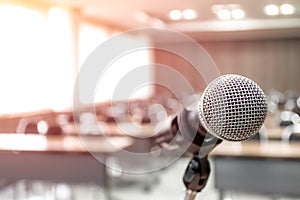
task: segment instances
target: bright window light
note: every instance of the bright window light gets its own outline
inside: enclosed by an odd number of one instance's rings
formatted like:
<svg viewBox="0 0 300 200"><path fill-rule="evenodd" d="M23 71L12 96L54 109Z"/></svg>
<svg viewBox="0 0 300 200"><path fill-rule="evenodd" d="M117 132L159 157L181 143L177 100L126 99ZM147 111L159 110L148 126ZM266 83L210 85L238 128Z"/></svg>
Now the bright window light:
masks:
<svg viewBox="0 0 300 200"><path fill-rule="evenodd" d="M140 79L144 81L149 83L153 80L152 77L152 73L150 64L151 62L151 50L136 50L138 51L133 51L112 60L110 65L105 66L105 70L102 75L99 73L99 78L94 94L93 99L90 98L90 94L86 90L84 80L82 80L79 73L79 79L84 81L80 81L79 80L80 102L84 104L93 104L99 102L103 102L112 100L115 101L121 101L136 98L141 99L148 98L152 93L152 85L147 86L139 88L130 88L131 85L129 83L124 86L125 87L124 91L120 92L120 88L124 85L117 85L129 74L139 67L146 66L143 74L139 73L136 79ZM132 46L132 44L143 47L150 45L148 39L142 36L128 35L123 34L117 36L109 41L112 46L117 46L121 45L126 46ZM84 38L80 37L83 41L89 41ZM90 52L95 49L85 49ZM94 44L93 40L89 40L90 42ZM82 50L79 52L83 52L83 48Z"/></svg>
<svg viewBox="0 0 300 200"><path fill-rule="evenodd" d="M179 10L171 10L169 14L170 19L175 20L180 20L182 17L182 12Z"/></svg>
<svg viewBox="0 0 300 200"><path fill-rule="evenodd" d="M225 9L222 9L218 11L217 14L218 18L221 20L230 20L231 18L231 14L229 10Z"/></svg>
<svg viewBox="0 0 300 200"><path fill-rule="evenodd" d="M70 34L72 30L70 17L67 11L57 7L49 10L49 13L31 9L22 6L8 5L2 5L0 8L0 53L1 57L0 62L0 88L1 94L0 114L22 112L28 112L46 109L60 109L69 108L72 104L72 97L74 73L73 60L74 60L73 53L72 38Z"/></svg>
<svg viewBox="0 0 300 200"><path fill-rule="evenodd" d="M266 14L272 16L277 15L279 14L279 10L278 6L273 4L268 4L270 5L265 6L265 9L264 10Z"/></svg>
<svg viewBox="0 0 300 200"><path fill-rule="evenodd" d="M240 20L238 19L243 19L245 16L245 12L241 9L233 9L231 12L232 18L235 19Z"/></svg>
<svg viewBox="0 0 300 200"><path fill-rule="evenodd" d="M78 47L79 53L79 67L81 67L91 52L109 37L107 32L104 28L86 23L82 23L79 29L79 49Z"/></svg>
<svg viewBox="0 0 300 200"><path fill-rule="evenodd" d="M280 6L280 8L281 14L285 15L289 15L294 14L295 10L295 7L293 5L289 4L284 4Z"/></svg>
<svg viewBox="0 0 300 200"><path fill-rule="evenodd" d="M197 12L195 10L191 9L185 9L182 13L184 19L189 20L196 19L197 17Z"/></svg>
<svg viewBox="0 0 300 200"><path fill-rule="evenodd" d="M151 72L151 54L150 50L144 49L146 50L139 50L130 52L118 58L109 66L107 70L103 76L99 81L95 93L95 97L94 101L96 102L109 101L107 100L119 101L133 99L144 99L149 97L152 93L152 85L139 86L139 88L131 88L129 83L124 89L128 91L122 91L120 95L120 88L119 84L121 80L136 69L142 66L147 66L143 74L139 74L139 77L135 77L149 83L152 81L152 77ZM147 38L140 36L122 36L119 41L115 41L122 45L127 45L127 43L132 43L141 44L138 46L149 46ZM127 94L131 94L128 97Z"/></svg>

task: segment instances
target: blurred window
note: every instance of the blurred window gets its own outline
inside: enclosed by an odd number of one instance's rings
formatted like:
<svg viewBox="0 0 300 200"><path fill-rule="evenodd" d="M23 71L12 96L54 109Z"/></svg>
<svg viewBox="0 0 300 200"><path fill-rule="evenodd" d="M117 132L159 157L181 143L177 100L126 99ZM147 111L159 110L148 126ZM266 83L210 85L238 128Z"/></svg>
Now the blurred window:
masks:
<svg viewBox="0 0 300 200"><path fill-rule="evenodd" d="M151 60L151 50L147 49L130 49L125 53L123 55L113 55L116 52L114 49L109 49L111 52L109 52L104 48L100 47L103 43L110 44L116 48L123 47L121 48L133 46L148 47L149 45L149 41L147 37L136 35L131 35L123 33L118 33L110 38L104 28L90 24L84 24L80 26L79 37L79 58L80 68L84 63L84 62L95 49L100 46L99 51L95 52L98 54L103 53L103 58L107 58L109 53L116 58L110 61L111 63L107 66L98 66L105 69L104 75L100 73L92 103L90 97L87 97L85 86L80 87L80 101L84 104L92 104L98 102L102 102L110 100L118 101L122 100L142 98L146 98L150 96L152 91L152 85L140 85L136 88L130 88L129 83L127 89L116 95L113 93L117 91L118 83L129 74L134 72L135 69L145 66L143 72L145 73L139 73L134 77L140 79L147 83L151 81L152 77L150 64ZM85 66L86 69L89 69L89 66ZM100 56L99 59L103 59Z"/></svg>
<svg viewBox="0 0 300 200"><path fill-rule="evenodd" d="M27 4L18 4L0 3L0 90L1 94L0 109L0 114L27 112L49 109L60 110L72 107L73 101L73 93L76 74L90 53L103 42L109 38L109 30L98 24L87 23L82 20L76 20L70 10L60 7L43 5L37 7ZM106 101L112 98L112 94L116 85L122 77L132 70L142 65L149 65L150 59L150 52L146 51L136 51L130 52L113 61L103 80L106 87L100 91L96 90L94 102ZM141 43L141 45L148 45L148 40L144 37L122 35L117 42L121 45L126 45L126 43ZM132 92L132 97L136 98L141 97L146 97L150 91L150 87L142 87ZM146 81L151 80L150 66L148 71L140 77ZM121 96L118 100L126 99L126 96ZM78 33L74 22L78 24ZM84 96L80 90L80 97ZM84 102L84 97L82 103L90 103ZM74 41L78 39L78 43Z"/></svg>
<svg viewBox="0 0 300 200"><path fill-rule="evenodd" d="M72 32L71 21L71 17L68 11L58 7L50 7L44 10L33 9L29 7L10 4L0 4L0 90L1 94L0 109L0 114L7 113L35 111L48 108L57 109L68 107L72 101L72 97L74 74L74 58Z"/></svg>

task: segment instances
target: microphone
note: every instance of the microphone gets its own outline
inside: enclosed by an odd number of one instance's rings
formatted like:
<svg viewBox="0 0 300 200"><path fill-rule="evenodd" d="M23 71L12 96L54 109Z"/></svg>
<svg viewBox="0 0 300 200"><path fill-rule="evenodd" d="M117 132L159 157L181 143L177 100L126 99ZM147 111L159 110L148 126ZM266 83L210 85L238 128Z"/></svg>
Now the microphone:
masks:
<svg viewBox="0 0 300 200"><path fill-rule="evenodd" d="M249 139L257 133L263 124L267 115L267 104L266 97L263 91L255 82L248 78L238 75L232 74L228 74L219 77L214 80L207 86L202 95L200 101L191 106L183 109L177 114L167 119L167 123L165 122L164 130L155 138L155 143L161 146L169 145L175 139L179 148L185 145L189 145L187 151L195 154L199 153L206 157L210 151L218 144L224 140L231 141L243 141Z"/></svg>

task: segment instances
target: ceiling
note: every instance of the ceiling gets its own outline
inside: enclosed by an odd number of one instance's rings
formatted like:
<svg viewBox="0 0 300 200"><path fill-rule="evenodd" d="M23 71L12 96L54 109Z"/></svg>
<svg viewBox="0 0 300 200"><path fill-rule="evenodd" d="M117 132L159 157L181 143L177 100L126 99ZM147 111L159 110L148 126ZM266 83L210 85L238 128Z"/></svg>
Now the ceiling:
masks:
<svg viewBox="0 0 300 200"><path fill-rule="evenodd" d="M127 29L131 29L139 27L152 27L173 29L187 34L198 40L247 39L288 37L291 38L300 37L300 0L209 0L120 0L44 0L52 3L65 5L78 8L83 15L109 24ZM212 11L211 7L216 4L239 4L246 14L245 20L236 20L220 21ZM296 14L290 15L268 16L264 14L264 6L271 3L277 5L289 3L295 6ZM173 21L169 19L168 14L173 9L183 10L190 8L196 10L198 14L197 18L193 20L185 20Z"/></svg>

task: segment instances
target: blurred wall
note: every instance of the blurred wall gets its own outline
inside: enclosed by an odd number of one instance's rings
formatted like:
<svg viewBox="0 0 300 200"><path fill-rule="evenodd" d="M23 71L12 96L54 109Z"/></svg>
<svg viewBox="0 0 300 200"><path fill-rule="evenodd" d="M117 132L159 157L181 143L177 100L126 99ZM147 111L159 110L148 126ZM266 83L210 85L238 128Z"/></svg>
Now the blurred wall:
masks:
<svg viewBox="0 0 300 200"><path fill-rule="evenodd" d="M300 77L300 39L277 39L275 40L228 41L200 42L200 43L210 55L220 70L221 74L234 73L243 75L253 79L255 81L266 91L270 89L277 89L283 92L287 90L293 90L300 92L299 75ZM154 51L154 63L161 63L172 67L177 70L185 76L197 90L201 90L206 87L202 79L196 76L195 72L192 68L190 63L179 57L159 50ZM177 84L180 87L175 77L171 77L158 71L155 72L155 78L157 81L168 78L173 84ZM179 48L184 48L185 51L190 51L190 54L195 54L196 57L198 53L193 51L193 48L189 48L189 44L185 44L178 42L180 43L165 44L165 46L172 45L178 45ZM162 92L163 89L157 88L158 92Z"/></svg>

